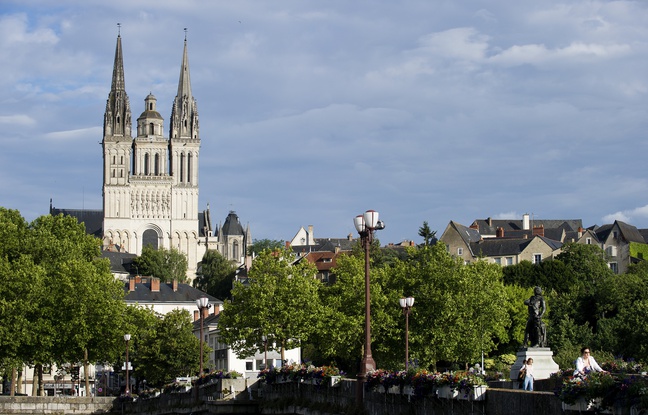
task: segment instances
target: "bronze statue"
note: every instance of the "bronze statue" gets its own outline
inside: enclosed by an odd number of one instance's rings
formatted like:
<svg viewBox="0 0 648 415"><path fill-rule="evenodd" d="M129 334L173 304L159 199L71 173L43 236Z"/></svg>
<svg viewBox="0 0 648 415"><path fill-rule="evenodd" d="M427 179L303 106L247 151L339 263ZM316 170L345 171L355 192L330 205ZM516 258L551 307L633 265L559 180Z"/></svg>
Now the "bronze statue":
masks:
<svg viewBox="0 0 648 415"><path fill-rule="evenodd" d="M542 295L542 289L536 286L534 289L534 295L523 303L528 306L528 318L525 331L524 345L526 346L530 343L530 347L546 347L546 327L542 319L546 309L545 301Z"/></svg>

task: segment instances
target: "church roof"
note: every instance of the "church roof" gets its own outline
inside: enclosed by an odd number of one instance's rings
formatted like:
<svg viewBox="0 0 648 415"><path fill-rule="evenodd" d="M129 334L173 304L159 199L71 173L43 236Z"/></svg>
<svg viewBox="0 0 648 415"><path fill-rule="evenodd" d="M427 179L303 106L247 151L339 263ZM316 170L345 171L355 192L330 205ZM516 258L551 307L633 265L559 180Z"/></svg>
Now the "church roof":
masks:
<svg viewBox="0 0 648 415"><path fill-rule="evenodd" d="M103 235L103 210L72 209L54 208L50 203L50 215L55 216L61 214L65 216L71 216L76 218L79 223L84 223L86 228L86 233L101 238Z"/></svg>
<svg viewBox="0 0 648 415"><path fill-rule="evenodd" d="M220 230L219 235L245 235L245 231L239 221L238 217L234 211L230 211L226 219L224 224Z"/></svg>

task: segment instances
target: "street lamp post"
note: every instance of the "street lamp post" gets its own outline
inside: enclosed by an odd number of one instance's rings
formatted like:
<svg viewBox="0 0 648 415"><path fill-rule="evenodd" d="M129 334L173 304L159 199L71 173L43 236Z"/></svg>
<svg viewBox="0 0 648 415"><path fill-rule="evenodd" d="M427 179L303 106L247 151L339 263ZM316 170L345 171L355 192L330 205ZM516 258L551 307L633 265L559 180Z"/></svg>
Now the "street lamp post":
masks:
<svg viewBox="0 0 648 415"><path fill-rule="evenodd" d="M370 262L369 253L374 231L384 229L384 223L378 219L379 213L372 210L368 210L363 215L359 215L354 218L354 225L361 238L365 253L365 334L364 353L360 368L357 377L357 400L360 405L363 401L363 392L364 384L368 372L375 370L376 366L375 362L372 356L371 345L370 311Z"/></svg>
<svg viewBox="0 0 648 415"><path fill-rule="evenodd" d="M204 327L203 325L204 321L204 311L210 307L209 300L207 297L202 297L196 300L196 304L199 310L200 316L200 361L199 378L203 373L203 351L204 333L203 335Z"/></svg>
<svg viewBox="0 0 648 415"><path fill-rule="evenodd" d="M400 298L399 303L405 316L406 323L405 340L405 368L407 372L409 365L409 314L411 313L411 309L414 303L414 297Z"/></svg>
<svg viewBox="0 0 648 415"><path fill-rule="evenodd" d="M267 349L268 339L266 335L262 335L262 340L264 344L264 369L267 369Z"/></svg>
<svg viewBox="0 0 648 415"><path fill-rule="evenodd" d="M125 360L126 374L126 378L125 395L130 395L129 371L129 342L131 338L131 334L124 334L124 339L126 343L126 356Z"/></svg>

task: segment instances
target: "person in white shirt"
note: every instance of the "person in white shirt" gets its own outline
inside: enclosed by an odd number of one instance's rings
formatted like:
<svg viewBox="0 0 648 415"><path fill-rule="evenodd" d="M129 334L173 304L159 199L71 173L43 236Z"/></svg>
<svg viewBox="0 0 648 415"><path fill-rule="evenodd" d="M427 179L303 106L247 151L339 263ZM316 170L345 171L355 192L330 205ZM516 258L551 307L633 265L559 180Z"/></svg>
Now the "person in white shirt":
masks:
<svg viewBox="0 0 648 415"><path fill-rule="evenodd" d="M583 347L581 350L581 356L577 358L576 363L576 368L574 372L574 376L583 376L583 377L592 372L605 372L599 365L591 354L589 347Z"/></svg>
<svg viewBox="0 0 648 415"><path fill-rule="evenodd" d="M533 374L533 358L528 358L525 363L520 370L520 372L525 370L526 372L523 383L523 390L533 391L533 383L534 379Z"/></svg>

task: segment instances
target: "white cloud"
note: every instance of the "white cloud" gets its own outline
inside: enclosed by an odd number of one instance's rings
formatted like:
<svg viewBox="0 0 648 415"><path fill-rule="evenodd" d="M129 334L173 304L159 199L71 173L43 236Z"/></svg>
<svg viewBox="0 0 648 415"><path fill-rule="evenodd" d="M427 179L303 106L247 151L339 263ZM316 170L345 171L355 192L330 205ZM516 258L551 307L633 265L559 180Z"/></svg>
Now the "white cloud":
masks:
<svg viewBox="0 0 648 415"><path fill-rule="evenodd" d="M17 115L6 115L4 116L0 115L0 124L10 124L14 125L27 126L35 124L35 120L29 116L24 114L19 114Z"/></svg>
<svg viewBox="0 0 648 415"><path fill-rule="evenodd" d="M60 141L72 141L81 140L96 139L101 137L103 131L101 127L92 127L86 128L73 130L52 132L44 134L44 137L49 140Z"/></svg>
<svg viewBox="0 0 648 415"><path fill-rule="evenodd" d="M629 45L612 44L610 45L592 44L587 44L580 42L575 42L563 48L551 49L542 44L515 45L489 58L489 62L510 66L527 64L540 65L547 63L556 63L567 64L571 62L580 62L584 60L601 59L613 59L630 53L631 49Z"/></svg>
<svg viewBox="0 0 648 415"><path fill-rule="evenodd" d="M607 223L611 223L617 220L622 221L627 223L631 223L642 220L648 219L648 204L643 206L632 209L621 211L606 215L602 219Z"/></svg>

